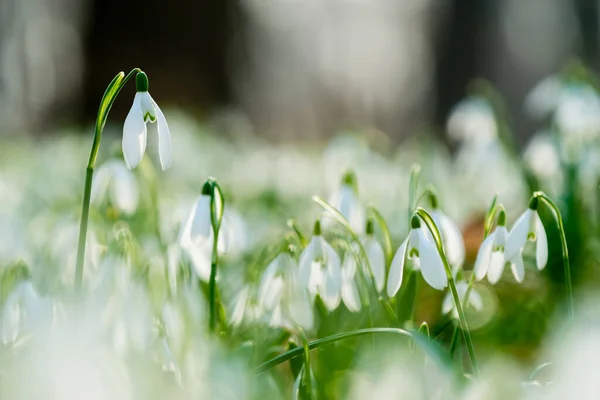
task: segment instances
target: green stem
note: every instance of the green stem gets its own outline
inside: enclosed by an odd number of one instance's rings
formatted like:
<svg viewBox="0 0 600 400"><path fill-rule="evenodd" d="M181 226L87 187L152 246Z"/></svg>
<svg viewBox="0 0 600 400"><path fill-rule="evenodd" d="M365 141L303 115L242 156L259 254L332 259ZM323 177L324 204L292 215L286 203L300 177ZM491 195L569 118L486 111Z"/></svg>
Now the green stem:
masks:
<svg viewBox="0 0 600 400"><path fill-rule="evenodd" d="M376 208L371 206L369 210L373 215L375 220L379 226L381 230L383 238L383 246L385 255L386 263L386 277L387 279L388 269L393 257L392 243L391 236L389 229L385 220L380 212Z"/></svg>
<svg viewBox="0 0 600 400"><path fill-rule="evenodd" d="M459 317L462 333L470 360L472 370L475 375L479 375L479 369L475 354L474 348L470 334L465 314L456 286L452 271L444 252L440 234L438 229L431 217L423 208L419 207L415 212L427 226L431 233L436 243L436 246L445 268L451 292Z"/></svg>
<svg viewBox="0 0 600 400"><path fill-rule="evenodd" d="M100 146L103 130L110 110L116 98L120 91L131 77L142 70L135 68L126 76L121 72L115 76L107 88L100 103L95 126L95 133L86 171L86 176L84 186L80 227L78 238L74 287L77 295L81 292L82 285L88 222L93 175L96 161Z"/></svg>
<svg viewBox="0 0 600 400"><path fill-rule="evenodd" d="M304 332L300 328L300 334L303 345L304 367L303 371L304 387L305 387L308 400L311 400L313 396L312 386L311 367L310 350L309 346L309 342Z"/></svg>
<svg viewBox="0 0 600 400"><path fill-rule="evenodd" d="M486 215L484 222L484 235L483 239L485 240L490 233L493 225L494 220L500 211L505 211L503 204L497 204L497 194L493 199L490 207ZM451 357L453 356L456 350L458 343L458 332L461 328L459 326L455 326L449 350ZM463 299L463 304L468 304L469 297L472 290L473 285L475 281L475 275L476 274L472 273L468 282L468 286Z"/></svg>
<svg viewBox="0 0 600 400"><path fill-rule="evenodd" d="M217 290L216 279L218 264L218 230L214 232L212 252L211 267L209 282L209 328L210 332L214 332L216 328L217 322L217 314L216 310L217 304Z"/></svg>
<svg viewBox="0 0 600 400"><path fill-rule="evenodd" d="M397 328L369 328L367 329L361 329L333 335L320 339L309 342L307 346L309 350L313 350L341 341L367 335L378 334L393 334L411 338L430 356L441 365L445 366L449 366L451 362L439 346L435 343L422 336L421 334ZM254 370L256 374L261 374L289 360L302 355L305 351L303 347L296 347L258 366Z"/></svg>
<svg viewBox="0 0 600 400"><path fill-rule="evenodd" d="M534 193L534 196L537 196L543 200L554 212L558 227L561 242L565 282L568 308L570 318L574 318L574 307L573 292L571 278L570 264L566 237L561 213L557 205L544 193L540 191Z"/></svg>

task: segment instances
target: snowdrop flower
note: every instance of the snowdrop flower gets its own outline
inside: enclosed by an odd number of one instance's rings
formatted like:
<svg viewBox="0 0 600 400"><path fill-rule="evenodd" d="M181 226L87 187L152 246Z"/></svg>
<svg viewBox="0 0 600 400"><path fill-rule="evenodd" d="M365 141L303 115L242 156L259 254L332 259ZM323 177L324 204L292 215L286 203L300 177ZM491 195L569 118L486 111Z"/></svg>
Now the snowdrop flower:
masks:
<svg viewBox="0 0 600 400"><path fill-rule="evenodd" d="M454 271L457 271L463 264L465 256L465 247L463 237L461 232L457 225L439 208L437 198L434 194L430 194L430 198L432 206L432 210L430 214L439 230L444 248L445 254Z"/></svg>
<svg viewBox="0 0 600 400"><path fill-rule="evenodd" d="M135 175L121 162L114 159L103 164L98 170L94 177L92 187L91 198L93 203L98 204L105 198L108 198L111 204L120 211L126 214L130 215L134 213L138 207L140 195Z"/></svg>
<svg viewBox="0 0 600 400"><path fill-rule="evenodd" d="M467 282L461 281L462 282L457 282L456 287L458 294L464 309L470 306L475 310L479 311L483 309L483 301L481 295L472 287L469 293L468 302L465 302L467 290L469 286ZM456 319L459 318L451 291L448 291L445 296L442 305L442 313L445 314L451 313L452 317Z"/></svg>
<svg viewBox="0 0 600 400"><path fill-rule="evenodd" d="M125 120L123 131L122 149L125 161L129 168L135 168L141 161L145 152L147 141L147 132L146 123L149 122L153 123L157 122L159 156L162 169L164 170L168 169L171 163L171 140L169 128L167 122L163 113L151 96L148 92L149 85L147 75L143 72L139 72L136 76L136 86L137 92L134 98L133 104Z"/></svg>
<svg viewBox="0 0 600 400"><path fill-rule="evenodd" d="M348 251L345 256L341 271L342 277L342 282L341 297L343 302L350 312L360 312L361 305L360 298L355 281L356 265L355 257Z"/></svg>
<svg viewBox="0 0 600 400"><path fill-rule="evenodd" d="M293 330L298 326L305 330L313 329L313 315L312 304L305 286L298 281L298 266L288 249L284 249L267 267L261 278L258 295L258 301L261 308L271 314L269 324L273 326L278 326Z"/></svg>
<svg viewBox="0 0 600 400"><path fill-rule="evenodd" d="M537 196L533 196L530 201L528 208L517 220L513 226L506 242L505 251L505 257L513 263L513 272L517 281L521 282L524 277L524 267L522 257L523 248L528 240L536 242L536 263L538 270L542 270L546 266L548 258L548 249L547 236L542 222L537 212L537 209L539 200Z"/></svg>
<svg viewBox="0 0 600 400"><path fill-rule="evenodd" d="M477 280L482 280L487 274L488 280L491 284L496 284L499 280L503 273L506 262L511 261L511 268L516 281L520 283L523 279L524 272L522 259L520 256L512 261L505 257L505 247L509 233L505 226L505 213L502 209L499 214L497 228L484 240L479 249L475 263L474 269L474 273Z"/></svg>
<svg viewBox="0 0 600 400"><path fill-rule="evenodd" d="M299 263L299 275L300 283L308 289L309 293L313 296L319 295L323 301L328 310L332 311L336 309L341 300L342 280L342 274L340 266L341 262L339 256L333 248L321 235L321 228L320 221L317 220L314 225L313 236L310 242L304 250L301 255Z"/></svg>
<svg viewBox="0 0 600 400"><path fill-rule="evenodd" d="M2 342L6 344L14 341L19 337L25 334L31 333L42 324L50 322L52 314L52 305L39 296L33 285L28 279L15 286L7 298L2 311Z"/></svg>
<svg viewBox="0 0 600 400"><path fill-rule="evenodd" d="M272 262L267 267L263 273L260 282L258 295L259 303L265 310L272 311L280 302L284 291L284 287L287 280L293 279L294 271L298 268L295 260L287 249L278 254Z"/></svg>
<svg viewBox="0 0 600 400"><path fill-rule="evenodd" d="M375 285L378 292L382 291L385 285L385 258L383 250L381 246L374 236L373 221L368 219L366 227L366 231L367 235L362 244L367 256L373 276L375 280Z"/></svg>
<svg viewBox="0 0 600 400"><path fill-rule="evenodd" d="M234 298L231 305L229 323L234 327L238 327L243 324L248 325L259 320L261 315L261 311L262 311L257 303L254 295L255 293L250 286L244 286L239 291Z"/></svg>
<svg viewBox="0 0 600 400"><path fill-rule="evenodd" d="M390 268L387 286L387 292L389 297L395 296L401 286L405 260L407 258L412 260L414 270L420 269L424 279L430 286L438 290L444 289L447 285L448 281L446 272L444 268L443 262L436 246L425 231L426 227L421 227L421 222L419 217L415 215L411 220L411 229L407 237L396 253L392 261Z"/></svg>
<svg viewBox="0 0 600 400"><path fill-rule="evenodd" d="M464 99L457 104L451 112L447 122L447 129L450 138L456 141L468 141L483 144L494 140L497 136L497 126L493 109L486 99L477 96Z"/></svg>
<svg viewBox="0 0 600 400"><path fill-rule="evenodd" d="M356 177L354 173L349 171L344 174L339 191L332 195L328 202L341 213L348 222L354 231L358 234L362 234L365 224L365 212L358 198ZM325 224L327 224L331 221L331 217L326 213Z"/></svg>

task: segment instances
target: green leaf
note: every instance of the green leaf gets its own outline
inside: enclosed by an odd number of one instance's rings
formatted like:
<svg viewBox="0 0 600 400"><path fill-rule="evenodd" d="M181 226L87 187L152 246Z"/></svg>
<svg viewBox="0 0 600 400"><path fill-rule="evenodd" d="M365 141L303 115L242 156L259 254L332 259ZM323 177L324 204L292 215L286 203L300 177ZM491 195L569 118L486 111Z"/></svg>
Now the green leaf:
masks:
<svg viewBox="0 0 600 400"><path fill-rule="evenodd" d="M342 341L363 336L377 334L387 334L398 335L410 338L436 362L443 367L449 367L451 362L446 353L438 344L429 340L417 332L411 332L403 329L393 328L366 328L329 336L325 338L315 340L308 343L309 351ZM304 354L304 349L301 347L296 347L258 366L254 370L256 374L261 374L287 361Z"/></svg>

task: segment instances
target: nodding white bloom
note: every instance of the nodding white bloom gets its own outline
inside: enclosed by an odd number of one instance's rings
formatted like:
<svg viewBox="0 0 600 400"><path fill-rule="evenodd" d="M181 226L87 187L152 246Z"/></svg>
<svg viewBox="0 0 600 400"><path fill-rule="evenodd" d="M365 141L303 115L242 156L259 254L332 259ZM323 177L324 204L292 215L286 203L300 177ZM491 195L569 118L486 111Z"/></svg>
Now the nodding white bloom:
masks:
<svg viewBox="0 0 600 400"><path fill-rule="evenodd" d="M466 294L469 286L467 282L461 281L462 282L457 282L456 287L458 294L460 300L464 310L470 307L477 311L481 311L483 308L483 300L480 294L472 287L469 293L468 301L465 303ZM459 317L451 291L449 290L445 296L442 305L442 313L445 314L451 313L452 318L458 319Z"/></svg>
<svg viewBox="0 0 600 400"><path fill-rule="evenodd" d="M465 249L464 240L461 232L457 225L442 211L438 208L437 199L432 194L432 207L431 216L439 230L441 236L445 254L448 260L449 264L453 267L453 271L457 271L463 264L465 257Z"/></svg>
<svg viewBox="0 0 600 400"><path fill-rule="evenodd" d="M367 237L361 242L366 253L375 282L375 285L378 292L382 291L385 285L385 256L382 247L374 236L373 221L368 219L366 229Z"/></svg>
<svg viewBox="0 0 600 400"><path fill-rule="evenodd" d="M357 193L357 187L356 178L353 172L346 172L343 177L339 191L333 194L329 200L329 203L342 214L355 232L359 234L363 233L365 225L365 212L362 205L359 200ZM325 216L324 223L328 224L331 219L327 212L325 212Z"/></svg>
<svg viewBox="0 0 600 400"><path fill-rule="evenodd" d="M300 283L306 287L311 295L315 296L319 295L323 301L328 310L332 311L337 308L341 300L342 281L341 262L339 256L333 248L321 235L321 230L320 221L317 220L314 225L313 236L310 242L304 250L301 255L299 263L299 275Z"/></svg>
<svg viewBox="0 0 600 400"><path fill-rule="evenodd" d="M148 79L145 73L139 72L136 76L136 86L137 92L134 98L133 104L124 122L122 146L124 158L127 165L130 169L136 167L141 161L145 152L147 141L147 133L146 122L157 123L159 156L162 169L164 170L168 169L171 163L171 140L169 128L165 116L151 96L148 91L149 84Z"/></svg>
<svg viewBox="0 0 600 400"><path fill-rule="evenodd" d="M447 130L450 138L456 141L465 141L482 144L492 141L497 138L497 126L493 109L487 100L478 96L473 96L462 100L455 106L451 112L447 122Z"/></svg>
<svg viewBox="0 0 600 400"><path fill-rule="evenodd" d="M443 262L436 246L425 231L426 227L421 227L421 222L419 217L415 215L411 220L411 229L407 237L398 250L393 258L389 273L387 285L387 292L389 297L393 297L398 291L401 285L405 261L406 258L412 260L414 270L420 269L424 279L430 286L438 290L444 289L448 283L446 272L444 268Z"/></svg>
<svg viewBox="0 0 600 400"><path fill-rule="evenodd" d="M234 328L242 325L247 325L260 319L261 311L262 311L256 301L255 293L250 286L243 286L233 299L230 309L230 317L229 321Z"/></svg>
<svg viewBox="0 0 600 400"><path fill-rule="evenodd" d="M361 305L360 297L358 291L355 280L356 266L356 262L354 257L351 252L347 252L344 259L341 270L342 276L342 282L341 297L343 302L350 312L356 312L360 311Z"/></svg>
<svg viewBox="0 0 600 400"><path fill-rule="evenodd" d="M31 333L45 323L49 323L52 318L52 304L39 296L33 285L28 279L15 286L7 298L2 311L2 342L6 344L14 341L24 334Z"/></svg>
<svg viewBox="0 0 600 400"><path fill-rule="evenodd" d="M111 204L123 213L130 215L136 211L139 203L139 191L137 182L134 174L120 161L114 159L103 164L98 170L93 179L91 195L92 202L96 204L100 203L103 199L108 198Z"/></svg>
<svg viewBox="0 0 600 400"><path fill-rule="evenodd" d="M513 272L517 281L521 282L524 277L524 267L522 257L523 248L528 240L536 242L536 263L538 270L542 270L546 266L548 259L548 249L547 236L542 222L538 214L537 209L539 198L535 196L530 200L528 208L517 220L513 226L506 242L505 251L505 258L513 263Z"/></svg>
<svg viewBox="0 0 600 400"><path fill-rule="evenodd" d="M267 267L262 276L258 291L258 301L261 308L265 311L271 313L269 322L271 326L278 326L290 329L299 326L306 330L312 329L313 323L313 317L312 304L308 295L306 288L301 285L298 279L298 264L286 248Z"/></svg>
<svg viewBox="0 0 600 400"><path fill-rule="evenodd" d="M286 281L294 278L295 272L298 268L296 261L289 252L286 250L279 253L271 263L266 268L262 275L259 287L258 297L259 303L265 310L272 311L280 302Z"/></svg>
<svg viewBox="0 0 600 400"><path fill-rule="evenodd" d="M522 266L522 260L520 257L514 261L508 260L505 256L505 247L509 233L505 226L505 211L500 211L497 228L492 233L487 236L479 248L474 268L474 273L477 280L482 280L487 274L488 280L491 284L497 283L502 275L507 261L511 261L511 268L516 281L520 283L523 279Z"/></svg>

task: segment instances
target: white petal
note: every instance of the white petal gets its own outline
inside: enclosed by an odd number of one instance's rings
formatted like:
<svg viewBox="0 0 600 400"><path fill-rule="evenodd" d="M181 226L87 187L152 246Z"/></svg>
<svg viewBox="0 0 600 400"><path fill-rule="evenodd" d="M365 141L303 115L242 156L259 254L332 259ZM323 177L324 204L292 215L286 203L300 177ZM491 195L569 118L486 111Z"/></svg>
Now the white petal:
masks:
<svg viewBox="0 0 600 400"><path fill-rule="evenodd" d="M503 273L506 260L502 251L492 251L490 261L489 267L487 275L489 283L492 284L496 284L500 279Z"/></svg>
<svg viewBox="0 0 600 400"><path fill-rule="evenodd" d="M111 199L115 206L121 211L127 214L132 214L136 211L139 201L139 192L137 182L132 172L123 166L120 165L115 168L110 189Z"/></svg>
<svg viewBox="0 0 600 400"><path fill-rule="evenodd" d="M200 280L204 281L208 281L210 277L211 269L211 254L212 250L209 246L203 245L197 246L193 246L185 247L183 248L186 254L189 258L191 262L195 272Z"/></svg>
<svg viewBox="0 0 600 400"><path fill-rule="evenodd" d="M452 294L449 290L445 296L443 300L442 307L442 313L444 314L448 314L454 307L454 303L453 299Z"/></svg>
<svg viewBox="0 0 600 400"><path fill-rule="evenodd" d="M361 305L360 299L356 285L356 284L353 278L349 279L344 280L341 293L342 299L348 310L352 312L356 312L360 311Z"/></svg>
<svg viewBox="0 0 600 400"><path fill-rule="evenodd" d="M301 254L299 261L299 281L301 286L305 288L309 288L309 282L311 281L312 267L313 262L315 258L315 250L316 242L314 236Z"/></svg>
<svg viewBox="0 0 600 400"><path fill-rule="evenodd" d="M529 230L530 220L532 214L532 210L528 208L518 219L511 230L505 246L505 257L507 260L511 260L518 255L526 243Z"/></svg>
<svg viewBox="0 0 600 400"><path fill-rule="evenodd" d="M511 269L513 273L513 275L515 279L518 283L522 283L524 279L525 270L524 269L524 265L521 252L520 254L514 258L511 263Z"/></svg>
<svg viewBox="0 0 600 400"><path fill-rule="evenodd" d="M242 323L247 306L248 302L249 292L248 288L244 288L238 292L237 296L235 297L233 310L230 319L230 323L234 326L238 326Z"/></svg>
<svg viewBox="0 0 600 400"><path fill-rule="evenodd" d="M125 120L123 131L122 147L124 158L128 168L135 168L141 160L145 151L147 140L147 135L146 126L143 113L141 106L141 100L140 93L136 93L133 104Z"/></svg>
<svg viewBox="0 0 600 400"><path fill-rule="evenodd" d="M375 281L376 287L379 293L382 291L385 285L385 258L383 250L380 244L372 236L364 240L364 246Z"/></svg>
<svg viewBox="0 0 600 400"><path fill-rule="evenodd" d="M280 269L280 263L283 257L280 253L269 265L265 270L262 276L259 288L259 304L267 310L273 310L279 302L284 285L283 277L282 277Z"/></svg>
<svg viewBox="0 0 600 400"><path fill-rule="evenodd" d="M172 160L171 139L170 131L165 117L163 113L159 107L153 99L151 99L153 105L155 110L156 117L157 123L158 139L158 143L159 157L161 165L163 171L169 168Z"/></svg>
<svg viewBox="0 0 600 400"><path fill-rule="evenodd" d="M115 161L110 161L101 165L93 176L92 186L91 193L91 201L93 204L97 204L101 202L108 190L109 184L112 178L114 170Z"/></svg>
<svg viewBox="0 0 600 400"><path fill-rule="evenodd" d="M470 293L469 296L468 301L469 305L473 307L476 311L481 311L483 308L483 300L479 292L477 292L475 288L472 288Z"/></svg>
<svg viewBox="0 0 600 400"><path fill-rule="evenodd" d="M388 279L387 284L387 293L390 298L394 297L398 291L401 286L406 255L407 245L409 240L408 236L401 245L397 251L393 259L390 267Z"/></svg>
<svg viewBox="0 0 600 400"><path fill-rule="evenodd" d="M475 263L474 269L474 273L477 280L483 279L488 272L489 265L496 232L496 231L489 235L482 243L478 251Z"/></svg>
<svg viewBox="0 0 600 400"><path fill-rule="evenodd" d="M432 217L437 226L439 227L442 238L444 249L449 262L454 267L458 267L463 264L465 255L465 249L464 242L461 231L458 227L449 217L439 210L432 211Z"/></svg>
<svg viewBox="0 0 600 400"><path fill-rule="evenodd" d="M336 309L341 300L342 280L342 275L340 266L341 262L339 257L335 251L327 242L323 242L324 248L326 252L327 259L322 283L320 288L319 293L328 310L332 311Z"/></svg>
<svg viewBox="0 0 600 400"><path fill-rule="evenodd" d="M438 290L441 290L447 286L447 275L441 258L436 246L423 235L421 234L419 246L419 256L421 268L421 272L426 282L432 287Z"/></svg>
<svg viewBox="0 0 600 400"><path fill-rule="evenodd" d="M542 222L539 216L536 211L535 215L536 223L536 262L538 270L544 269L547 263L548 259L548 244L546 232Z"/></svg>
<svg viewBox="0 0 600 400"><path fill-rule="evenodd" d="M211 198L207 195L202 195L196 200L194 218L191 225L190 230L191 239L196 243L207 240L211 235L211 210L210 206Z"/></svg>

